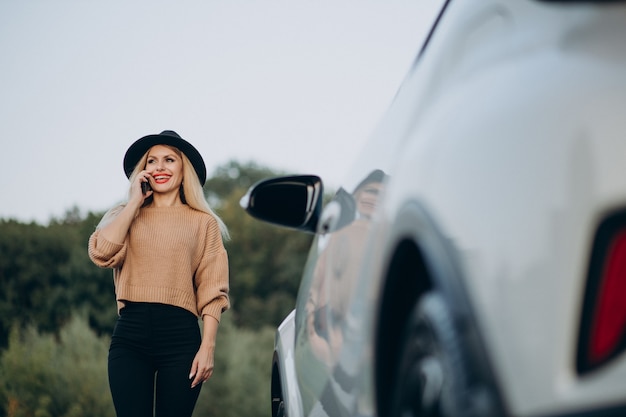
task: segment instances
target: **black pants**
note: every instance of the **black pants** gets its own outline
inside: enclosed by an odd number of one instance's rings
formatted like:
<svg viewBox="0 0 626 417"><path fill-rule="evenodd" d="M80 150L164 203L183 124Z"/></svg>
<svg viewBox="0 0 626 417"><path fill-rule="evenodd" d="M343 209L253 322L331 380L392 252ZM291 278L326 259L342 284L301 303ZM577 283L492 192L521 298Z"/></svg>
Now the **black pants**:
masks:
<svg viewBox="0 0 626 417"><path fill-rule="evenodd" d="M189 375L193 360L200 346L201 338L197 317L184 309L168 305L152 303L128 303L121 311L112 336L108 361L109 382L117 417L191 417L202 383L192 389Z"/></svg>

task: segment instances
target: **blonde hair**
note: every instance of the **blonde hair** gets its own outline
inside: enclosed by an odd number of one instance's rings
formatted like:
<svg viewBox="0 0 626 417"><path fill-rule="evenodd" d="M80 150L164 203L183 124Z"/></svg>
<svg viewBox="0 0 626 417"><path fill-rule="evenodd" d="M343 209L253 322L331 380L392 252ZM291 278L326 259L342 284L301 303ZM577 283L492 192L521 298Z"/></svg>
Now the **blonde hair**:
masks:
<svg viewBox="0 0 626 417"><path fill-rule="evenodd" d="M203 188L193 166L185 154L175 147L170 145L162 145L172 149L182 159L183 165L183 181L179 193L182 202L194 209L211 215L217 221L223 240L229 240L230 236L226 225L216 213L211 208L204 195ZM129 178L129 182L132 184L141 171L145 169L150 148L140 159L136 165ZM126 204L121 204L107 212L97 227L101 227L117 215L123 208ZM144 202L142 208L150 204L153 199L151 195Z"/></svg>

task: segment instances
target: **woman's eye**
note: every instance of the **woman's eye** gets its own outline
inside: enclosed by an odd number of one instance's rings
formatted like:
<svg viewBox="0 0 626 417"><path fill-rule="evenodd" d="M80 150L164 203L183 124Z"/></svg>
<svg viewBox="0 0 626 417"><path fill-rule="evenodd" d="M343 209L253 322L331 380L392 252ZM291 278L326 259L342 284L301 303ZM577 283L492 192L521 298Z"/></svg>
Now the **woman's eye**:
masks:
<svg viewBox="0 0 626 417"><path fill-rule="evenodd" d="M167 158L166 161L169 162L174 162L174 159L172 158Z"/></svg>

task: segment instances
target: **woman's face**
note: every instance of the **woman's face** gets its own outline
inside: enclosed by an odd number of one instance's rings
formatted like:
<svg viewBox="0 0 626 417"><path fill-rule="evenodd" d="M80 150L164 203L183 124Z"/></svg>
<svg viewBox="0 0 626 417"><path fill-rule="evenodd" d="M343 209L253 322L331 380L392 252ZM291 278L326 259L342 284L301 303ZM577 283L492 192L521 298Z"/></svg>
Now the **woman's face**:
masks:
<svg viewBox="0 0 626 417"><path fill-rule="evenodd" d="M379 195L382 189L382 184L374 182L375 183L370 183L364 186L355 194L355 198L357 205L357 209L359 213L362 217L370 218L375 210L378 202Z"/></svg>
<svg viewBox="0 0 626 417"><path fill-rule="evenodd" d="M150 185L155 193L167 193L173 191L178 192L180 186L183 180L183 164L182 159L175 150L167 146L161 145L156 145L149 149L145 170L149 172L152 177L150 181Z"/></svg>

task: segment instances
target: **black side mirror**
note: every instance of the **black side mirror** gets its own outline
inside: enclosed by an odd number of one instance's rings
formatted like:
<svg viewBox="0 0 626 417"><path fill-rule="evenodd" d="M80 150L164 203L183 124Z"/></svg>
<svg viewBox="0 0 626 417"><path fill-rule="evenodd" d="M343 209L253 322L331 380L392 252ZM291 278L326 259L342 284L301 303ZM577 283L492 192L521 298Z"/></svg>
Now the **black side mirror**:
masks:
<svg viewBox="0 0 626 417"><path fill-rule="evenodd" d="M263 180L253 185L241 199L240 204L250 215L260 220L270 223L307 232L315 233L322 206L323 183L320 177L309 175L295 176L280 177Z"/></svg>

